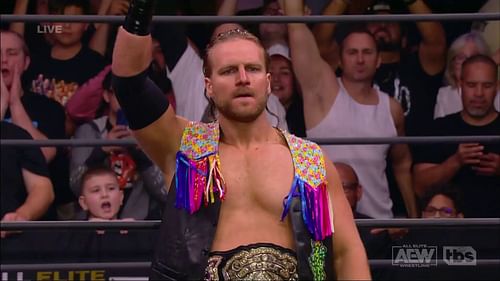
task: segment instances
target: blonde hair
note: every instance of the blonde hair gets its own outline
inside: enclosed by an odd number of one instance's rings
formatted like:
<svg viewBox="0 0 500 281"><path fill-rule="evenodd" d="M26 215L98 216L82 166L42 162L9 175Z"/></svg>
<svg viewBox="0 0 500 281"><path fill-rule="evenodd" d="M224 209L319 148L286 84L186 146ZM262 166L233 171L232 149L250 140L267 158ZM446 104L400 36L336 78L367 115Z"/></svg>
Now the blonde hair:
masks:
<svg viewBox="0 0 500 281"><path fill-rule="evenodd" d="M461 49L465 46L468 41L474 44L478 50L478 54L490 55L490 51L488 46L482 35L479 32L473 31L464 34L455 39L448 50L447 61L446 69L444 74L447 84L457 88L457 82L454 76L454 66L453 62L456 56L460 53Z"/></svg>

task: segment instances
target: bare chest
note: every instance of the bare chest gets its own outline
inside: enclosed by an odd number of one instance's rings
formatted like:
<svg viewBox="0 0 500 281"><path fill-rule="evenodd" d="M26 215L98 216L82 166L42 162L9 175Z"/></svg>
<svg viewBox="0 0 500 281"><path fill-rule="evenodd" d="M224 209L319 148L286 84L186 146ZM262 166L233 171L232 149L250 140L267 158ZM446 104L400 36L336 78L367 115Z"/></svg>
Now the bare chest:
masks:
<svg viewBox="0 0 500 281"><path fill-rule="evenodd" d="M267 212L280 213L283 205L283 200L288 193L292 184L294 175L294 168L290 152L286 146L275 144L271 144L254 148L243 153L222 145L219 150L221 162L221 171L226 182L227 192L226 194L225 207L235 208L258 207Z"/></svg>

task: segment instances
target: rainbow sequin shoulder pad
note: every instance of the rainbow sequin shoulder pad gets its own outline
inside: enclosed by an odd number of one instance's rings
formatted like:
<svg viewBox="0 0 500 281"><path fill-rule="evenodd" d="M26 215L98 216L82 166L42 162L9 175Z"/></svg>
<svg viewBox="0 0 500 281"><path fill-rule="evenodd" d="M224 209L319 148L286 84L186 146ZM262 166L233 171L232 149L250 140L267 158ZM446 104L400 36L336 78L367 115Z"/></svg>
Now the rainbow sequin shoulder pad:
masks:
<svg viewBox="0 0 500 281"><path fill-rule="evenodd" d="M312 142L295 136L286 132L282 132L288 143L292 156L295 169L295 176L307 183L311 186L316 187L325 182L326 174L324 158L322 151L318 145Z"/></svg>
<svg viewBox="0 0 500 281"><path fill-rule="evenodd" d="M191 159L196 160L203 158L209 155L213 154L218 151L219 133L219 125L217 122L211 123L205 124L207 123L195 122L191 121L184 130L181 142L180 151L181 152Z"/></svg>
<svg viewBox="0 0 500 281"><path fill-rule="evenodd" d="M286 197L281 219L284 219L291 207L292 198L296 197L300 198L302 210L301 210L304 223L315 241L321 241L333 234L333 222L332 218L330 197L328 193L328 184L326 180L326 171L325 162L322 151L318 145L314 143L294 136L285 132L283 132L291 152L295 173L294 179L290 191Z"/></svg>

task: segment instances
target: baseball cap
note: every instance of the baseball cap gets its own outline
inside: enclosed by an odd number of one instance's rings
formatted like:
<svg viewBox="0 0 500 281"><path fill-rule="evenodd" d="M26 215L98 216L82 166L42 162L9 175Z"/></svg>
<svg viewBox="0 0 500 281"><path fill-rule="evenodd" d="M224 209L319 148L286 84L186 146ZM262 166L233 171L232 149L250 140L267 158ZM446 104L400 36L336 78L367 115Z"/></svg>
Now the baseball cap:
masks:
<svg viewBox="0 0 500 281"><path fill-rule="evenodd" d="M289 60L291 60L289 48L288 46L280 43L276 43L267 49L267 52L270 57L276 55L280 55Z"/></svg>
<svg viewBox="0 0 500 281"><path fill-rule="evenodd" d="M390 13L392 11L391 6L388 2L384 1L376 1L375 3L367 8L367 13L370 14L375 14L383 12L388 12Z"/></svg>

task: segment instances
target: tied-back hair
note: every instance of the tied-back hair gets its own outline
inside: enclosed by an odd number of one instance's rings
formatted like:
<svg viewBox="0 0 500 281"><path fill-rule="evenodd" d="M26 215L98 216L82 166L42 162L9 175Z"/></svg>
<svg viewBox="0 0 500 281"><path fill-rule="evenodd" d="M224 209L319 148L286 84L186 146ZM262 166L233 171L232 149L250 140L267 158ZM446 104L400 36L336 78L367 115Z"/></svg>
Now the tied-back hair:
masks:
<svg viewBox="0 0 500 281"><path fill-rule="evenodd" d="M237 29L232 29L218 34L211 39L206 48L205 53L203 59L203 72L205 77L209 77L212 73L212 67L208 58L210 50L216 45L220 43L228 41L234 39L241 39L251 41L257 44L261 48L264 55L265 61L265 67L266 73L269 68L269 57L262 44L260 40L256 36L244 29L236 28Z"/></svg>
<svg viewBox="0 0 500 281"><path fill-rule="evenodd" d="M239 28L235 28L218 34L211 39L206 48L203 58L203 72L205 77L210 77L212 73L212 67L208 57L211 49L216 45L220 43L228 41L234 39L240 39L247 40L253 42L258 45L261 49L265 60L265 71L268 72L270 63L270 58L262 44L259 38L254 35L246 30ZM207 96L206 89L204 95L208 102L208 107L203 117L203 121L210 122L216 120L216 111L215 104L212 99ZM266 111L270 113L274 117L277 119L278 127L280 124L280 120L276 113L269 110L266 103Z"/></svg>

